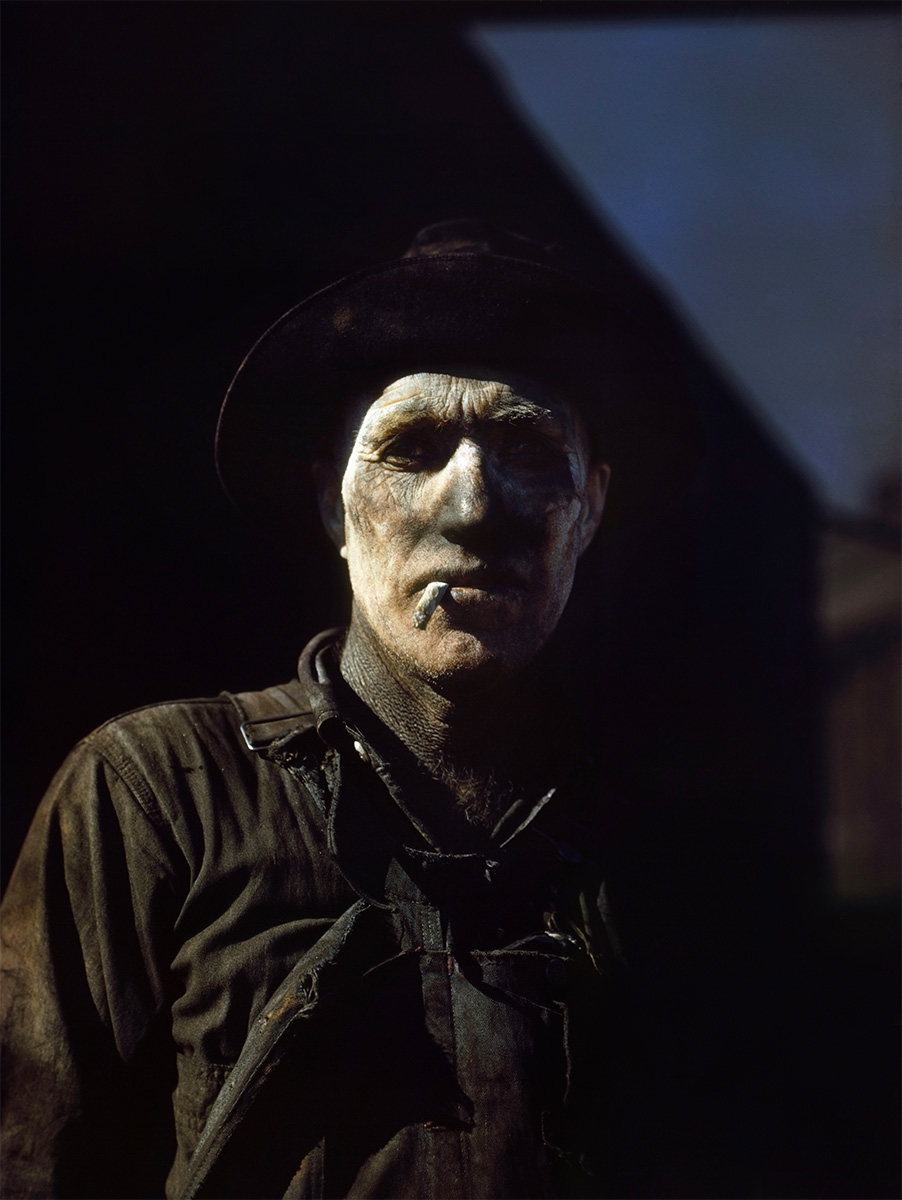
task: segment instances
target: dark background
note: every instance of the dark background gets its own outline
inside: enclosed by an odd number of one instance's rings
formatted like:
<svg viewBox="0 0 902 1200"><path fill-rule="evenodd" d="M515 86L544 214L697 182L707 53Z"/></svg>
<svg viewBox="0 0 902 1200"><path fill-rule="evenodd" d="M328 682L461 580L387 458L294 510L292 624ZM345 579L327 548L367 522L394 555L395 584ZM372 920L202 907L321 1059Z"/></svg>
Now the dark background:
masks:
<svg viewBox="0 0 902 1200"><path fill-rule="evenodd" d="M266 685L291 676L298 650L318 628L342 621L348 601L331 557L287 562L232 510L217 484L210 451L218 406L233 371L257 336L293 302L350 270L399 255L421 225L474 214L547 241L562 241L585 274L615 278L663 329L677 319L535 141L460 33L466 22L546 12L536 4L6 3L3 14L5 111L4 336L6 615L3 866L8 873L34 806L71 744L114 713L156 700ZM700 350L681 334L708 433L708 455L693 496L659 531L605 540L586 565L560 644L580 665L571 686L596 727L623 827L623 920L655 1082L626 1151L622 1195L870 1197L897 1194L895 967L883 927L840 920L825 901L815 569L818 512L808 489ZM555 16L638 19L636 5L556 4ZM690 16L698 6L667 5Z"/></svg>

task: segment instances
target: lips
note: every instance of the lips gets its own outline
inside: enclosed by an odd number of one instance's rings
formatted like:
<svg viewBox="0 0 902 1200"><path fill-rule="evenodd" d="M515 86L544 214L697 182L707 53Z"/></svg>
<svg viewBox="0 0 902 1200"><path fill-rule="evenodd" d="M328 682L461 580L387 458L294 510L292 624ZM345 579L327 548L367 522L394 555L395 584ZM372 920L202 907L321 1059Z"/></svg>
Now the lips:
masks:
<svg viewBox="0 0 902 1200"><path fill-rule="evenodd" d="M440 565L432 572L419 578L413 591L420 592L432 581L441 581L449 584L452 596L455 591L475 591L489 594L526 587L526 582L522 574L514 570L502 570L486 566L474 569L443 569Z"/></svg>
<svg viewBox="0 0 902 1200"><path fill-rule="evenodd" d="M439 567L425 579L420 579L415 593L420 606L414 617L414 625L421 630L433 621L437 630L452 628L488 632L507 625L517 617L524 592L523 576L515 571L480 566L479 568L446 570ZM429 597L430 585L441 582L451 585L436 607L432 606L426 621L418 621L425 597Z"/></svg>
<svg viewBox="0 0 902 1200"><path fill-rule="evenodd" d="M466 607L473 605L487 604L507 599L515 589L501 586L494 587L452 586L448 595L455 604Z"/></svg>

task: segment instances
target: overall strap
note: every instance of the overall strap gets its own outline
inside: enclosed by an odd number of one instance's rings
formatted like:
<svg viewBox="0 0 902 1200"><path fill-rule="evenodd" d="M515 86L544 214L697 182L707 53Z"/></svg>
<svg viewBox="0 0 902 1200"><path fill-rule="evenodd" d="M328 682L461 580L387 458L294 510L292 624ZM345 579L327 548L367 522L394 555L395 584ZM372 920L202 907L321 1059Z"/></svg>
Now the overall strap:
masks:
<svg viewBox="0 0 902 1200"><path fill-rule="evenodd" d="M323 1003L360 978L359 954L346 952L354 943L367 940L358 931L370 906L359 899L347 910L296 964L268 1001L250 1031L236 1063L213 1104L189 1164L185 1179L175 1200L187 1200L204 1194L203 1188L228 1142L243 1120L268 1077L290 1048L299 1024L310 1020Z"/></svg>
<svg viewBox="0 0 902 1200"><path fill-rule="evenodd" d="M348 975L345 950L369 905L363 900L358 900L348 908L293 967L262 1008L262 1012L252 1026L236 1062L214 1102L190 1160L184 1180L176 1194L176 1200L185 1200L202 1195L224 1150L251 1107L266 1079L286 1054L301 1023L308 1021ZM263 691L227 694L241 719L240 732L248 749L268 755L312 723L310 709L298 681Z"/></svg>
<svg viewBox="0 0 902 1200"><path fill-rule="evenodd" d="M309 702L298 680L259 691L226 694L241 719L240 730L245 743L250 750L259 752L285 740L313 724L313 716Z"/></svg>

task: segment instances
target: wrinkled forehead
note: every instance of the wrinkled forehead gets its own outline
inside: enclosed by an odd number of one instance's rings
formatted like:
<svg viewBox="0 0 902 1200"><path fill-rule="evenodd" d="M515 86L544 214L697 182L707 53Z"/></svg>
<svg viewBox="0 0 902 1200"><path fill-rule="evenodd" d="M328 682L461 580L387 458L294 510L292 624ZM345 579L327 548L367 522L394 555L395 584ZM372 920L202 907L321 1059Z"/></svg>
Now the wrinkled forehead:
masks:
<svg viewBox="0 0 902 1200"><path fill-rule="evenodd" d="M465 428L496 422L522 422L554 432L581 450L588 443L578 409L562 396L534 381L507 373L478 374L461 370L453 373L421 372L403 376L389 383L377 393L362 396L349 406L342 439L345 453L361 438L378 437L395 429L413 425L459 426Z"/></svg>

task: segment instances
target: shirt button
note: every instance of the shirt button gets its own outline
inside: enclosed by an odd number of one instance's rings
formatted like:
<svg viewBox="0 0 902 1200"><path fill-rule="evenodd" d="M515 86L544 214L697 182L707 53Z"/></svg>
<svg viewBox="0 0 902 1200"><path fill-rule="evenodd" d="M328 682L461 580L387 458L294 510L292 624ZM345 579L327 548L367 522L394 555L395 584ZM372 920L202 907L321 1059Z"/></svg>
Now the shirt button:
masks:
<svg viewBox="0 0 902 1200"><path fill-rule="evenodd" d="M546 978L551 986L556 988L560 988L567 982L568 974L567 966L561 959L553 958L547 964L545 970Z"/></svg>

